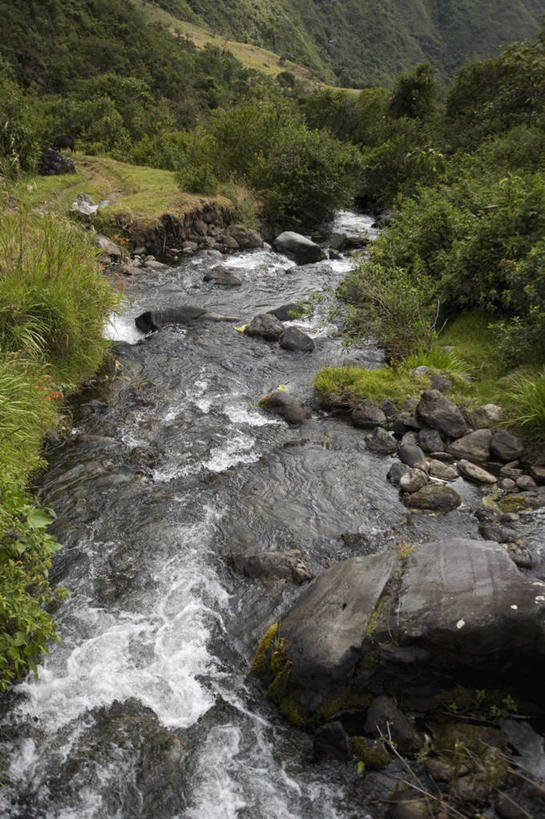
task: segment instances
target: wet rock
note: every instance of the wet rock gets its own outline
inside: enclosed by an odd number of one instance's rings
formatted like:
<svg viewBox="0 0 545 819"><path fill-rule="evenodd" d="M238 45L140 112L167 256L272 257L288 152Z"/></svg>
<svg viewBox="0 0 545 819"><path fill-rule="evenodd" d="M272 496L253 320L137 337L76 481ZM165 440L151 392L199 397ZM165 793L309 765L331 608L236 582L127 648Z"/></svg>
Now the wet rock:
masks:
<svg viewBox="0 0 545 819"><path fill-rule="evenodd" d="M445 397L442 393L437 390L428 390L423 393L416 409L416 415L418 419L428 426L441 432L452 438L459 438L466 434L468 430L467 425L457 405Z"/></svg>
<svg viewBox="0 0 545 819"><path fill-rule="evenodd" d="M463 478L472 482L484 484L492 484L496 483L496 477L481 467L478 466L465 459L462 459L457 462L457 467L460 474Z"/></svg>
<svg viewBox="0 0 545 819"><path fill-rule="evenodd" d="M352 424L357 427L370 429L377 427L384 427L387 423L386 414L375 404L369 400L364 400L353 409L351 414Z"/></svg>
<svg viewBox="0 0 545 819"><path fill-rule="evenodd" d="M299 265L311 264L320 260L323 256L323 251L319 246L304 236L295 232L289 231L285 231L275 238L272 244L276 251L287 256Z"/></svg>
<svg viewBox="0 0 545 819"><path fill-rule="evenodd" d="M350 746L349 738L341 722L335 721L322 725L316 729L313 736L314 758L316 762L332 760L347 761L352 757Z"/></svg>
<svg viewBox="0 0 545 819"><path fill-rule="evenodd" d="M424 511L447 513L460 506L462 500L459 494L449 487L430 484L424 487L417 492L403 498L405 504L413 509L418 509Z"/></svg>
<svg viewBox="0 0 545 819"><path fill-rule="evenodd" d="M418 447L418 439L417 434L415 430L410 430L403 435L400 442L400 446L409 446Z"/></svg>
<svg viewBox="0 0 545 819"><path fill-rule="evenodd" d="M409 787L398 791L391 792L389 801L393 802L387 813L388 819L422 819L430 816L428 803L425 799L421 797L418 791Z"/></svg>
<svg viewBox="0 0 545 819"><path fill-rule="evenodd" d="M500 470L500 474L502 477L506 477L510 478L514 481L523 474L523 470L517 466L518 461L516 461L503 465Z"/></svg>
<svg viewBox="0 0 545 819"><path fill-rule="evenodd" d="M253 337L261 337L267 340L272 340L277 341L284 331L284 325L276 317L268 313L264 313L256 315L247 326L245 330L246 334Z"/></svg>
<svg viewBox="0 0 545 819"><path fill-rule="evenodd" d="M390 468L387 474L387 479L395 486L399 486L402 476L406 474L410 469L410 467L403 463L399 461L395 461Z"/></svg>
<svg viewBox="0 0 545 819"><path fill-rule="evenodd" d="M312 412L286 390L276 390L262 398L259 403L259 406L266 411L276 414L283 418L287 423L295 425L301 424L310 417Z"/></svg>
<svg viewBox="0 0 545 819"><path fill-rule="evenodd" d="M285 328L279 338L279 343L282 348L287 350L294 351L311 352L315 347L314 342L311 338L296 327L290 326Z"/></svg>
<svg viewBox="0 0 545 819"><path fill-rule="evenodd" d="M203 281L212 283L220 286L231 287L240 287L243 281L233 273L229 268L218 266L210 269L206 272L203 278Z"/></svg>
<svg viewBox="0 0 545 819"><path fill-rule="evenodd" d="M545 484L545 466L531 465L528 470L532 478L535 480L537 484Z"/></svg>
<svg viewBox="0 0 545 819"><path fill-rule="evenodd" d="M393 419L397 414L397 409L394 403L386 398L381 400L380 407L383 411L389 421Z"/></svg>
<svg viewBox="0 0 545 819"><path fill-rule="evenodd" d="M409 468L407 472L400 477L399 485L401 492L413 493L419 490L428 483L427 474L419 468Z"/></svg>
<svg viewBox="0 0 545 819"><path fill-rule="evenodd" d="M366 445L371 451L382 454L393 454L397 449L397 443L390 433L381 427L376 427L373 432L365 437Z"/></svg>
<svg viewBox="0 0 545 819"><path fill-rule="evenodd" d="M523 454L524 448L522 440L517 436L503 429L498 429L493 432L490 444L490 450L492 455L503 461L512 461L517 459Z"/></svg>
<svg viewBox="0 0 545 819"><path fill-rule="evenodd" d="M419 469L427 474L427 465L424 453L420 448L420 447L409 444L402 444L399 449L398 456L401 461L411 467Z"/></svg>
<svg viewBox="0 0 545 819"><path fill-rule="evenodd" d="M226 230L226 234L235 240L239 249L243 250L261 248L264 244L263 239L257 231L243 226L230 224Z"/></svg>
<svg viewBox="0 0 545 819"><path fill-rule="evenodd" d="M350 549L355 551L359 551L365 554L371 553L375 550L368 551L372 545L372 538L368 535L364 533L343 533L341 537L345 546Z"/></svg>
<svg viewBox="0 0 545 819"><path fill-rule="evenodd" d="M430 384L432 389L437 390L441 392L446 392L450 389L452 385L450 380L446 377L438 373L432 373L430 376Z"/></svg>
<svg viewBox="0 0 545 819"><path fill-rule="evenodd" d="M204 308L193 305L186 304L175 307L159 310L152 310L146 311L135 318L135 326L142 332L147 333L159 330L168 325L173 324L188 324L197 320L228 321L234 321L237 317L231 317L209 312Z"/></svg>
<svg viewBox="0 0 545 819"><path fill-rule="evenodd" d="M493 541L499 543L519 543L521 539L517 531L504 525L500 522L496 520L487 520L489 521L484 521L479 524L479 532L484 539Z"/></svg>
<svg viewBox="0 0 545 819"><path fill-rule="evenodd" d="M42 147L38 165L38 174L45 176L55 175L74 174L76 171L74 161L53 148Z"/></svg>
<svg viewBox="0 0 545 819"><path fill-rule="evenodd" d="M502 544L506 550L509 556L518 568L530 569L534 567L536 562L529 549L520 540L517 542L508 542Z"/></svg>
<svg viewBox="0 0 545 819"><path fill-rule="evenodd" d="M369 709L363 730L368 736L391 739L402 753L408 753L416 751L422 746L422 740L416 730L392 699L386 696L379 696L374 699Z"/></svg>
<svg viewBox="0 0 545 819"><path fill-rule="evenodd" d="M499 792L496 797L494 807L500 819L528 819L528 817L532 815L513 797L505 792Z"/></svg>
<svg viewBox="0 0 545 819"><path fill-rule="evenodd" d="M136 446L131 449L130 454L130 459L132 464L139 468L147 470L153 469L157 465L158 459L157 453L153 448L145 446Z"/></svg>
<svg viewBox="0 0 545 819"><path fill-rule="evenodd" d="M359 696L363 702L369 691L407 692L412 687L442 690L470 668L473 681L478 680L481 687L498 687L509 672L517 674L517 680L531 680L545 662L545 583L521 575L501 546L487 542L456 538L417 545L404 562L401 574L397 557L389 552L346 560L326 570L299 598L295 605L281 621L276 632L274 663L265 663L269 695L286 712L302 720L315 718L323 707L335 702L342 714L342 701ZM397 578L398 586L392 586L392 578Z"/></svg>
<svg viewBox="0 0 545 819"><path fill-rule="evenodd" d="M466 460L481 462L487 461L490 457L490 445L492 437L492 432L488 429L480 429L459 438L448 446L448 451L457 458L468 459Z"/></svg>
<svg viewBox="0 0 545 819"><path fill-rule="evenodd" d="M414 413L418 404L418 399L414 398L409 398L404 401L403 405L403 409L408 412Z"/></svg>
<svg viewBox="0 0 545 819"><path fill-rule="evenodd" d="M388 751L385 744L379 740L374 740L367 737L360 736L350 737L350 744L353 750L359 757L365 766L365 770L379 770L389 765L392 760L392 756Z"/></svg>
<svg viewBox="0 0 545 819"><path fill-rule="evenodd" d="M439 431L431 429L425 428L418 431L418 442L420 446L425 452L430 453L442 451L444 448L444 441Z"/></svg>
<svg viewBox="0 0 545 819"><path fill-rule="evenodd" d="M291 550L284 552L264 552L250 555L242 554L230 554L229 563L235 571L245 577L256 579L275 579L291 581L299 585L308 582L314 578L313 574L309 572L304 564L302 553L298 550Z"/></svg>
<svg viewBox="0 0 545 819"><path fill-rule="evenodd" d="M516 489L516 485L515 481L510 478L502 478L499 483L500 488L506 491L512 491Z"/></svg>
<svg viewBox="0 0 545 819"><path fill-rule="evenodd" d="M420 429L421 425L413 412L403 411L398 414L395 420L392 428L395 435L399 437L403 436L408 431L414 430L416 431Z"/></svg>
<svg viewBox="0 0 545 819"><path fill-rule="evenodd" d="M281 321L292 321L302 316L304 312L304 308L299 303L289 303L269 311L267 311Z"/></svg>
<svg viewBox="0 0 545 819"><path fill-rule="evenodd" d="M430 476L443 480L450 481L456 480L459 476L457 471L455 468L436 459L431 459L427 461L428 467L428 472Z"/></svg>

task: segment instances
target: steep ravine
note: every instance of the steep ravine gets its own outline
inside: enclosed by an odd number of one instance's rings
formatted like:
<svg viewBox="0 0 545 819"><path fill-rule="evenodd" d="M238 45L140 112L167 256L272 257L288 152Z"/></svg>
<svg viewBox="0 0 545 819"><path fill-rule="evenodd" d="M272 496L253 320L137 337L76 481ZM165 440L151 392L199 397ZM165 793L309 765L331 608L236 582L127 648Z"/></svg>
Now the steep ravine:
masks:
<svg viewBox="0 0 545 819"><path fill-rule="evenodd" d="M64 546L54 567L54 578L72 591L57 613L62 642L51 646L38 675L15 688L3 702L1 732L6 784L0 792L1 814L8 817L61 819L123 817L212 819L278 817L324 818L382 815L372 798L383 798L392 786L392 773L369 776L363 789L355 765L313 764L309 735L286 725L247 670L265 629L285 611L301 591L292 585L270 586L238 576L229 569L229 554L300 548L308 569L317 574L332 562L354 554L340 537L345 532L366 532L369 552L380 550L403 537L421 541L437 535L476 536L478 525L467 509L479 500L479 490L459 480L464 506L442 518L409 514L385 476L391 460L368 452L361 431L315 408L311 420L296 429L256 408L260 397L281 383L310 404L315 370L350 360L373 368L383 357L372 345L346 353L335 327L320 322L319 315L304 321L316 344L313 353L290 353L276 344L242 335L226 322L167 328L144 339L134 327L134 317L145 309L189 301L246 321L256 314L336 285L351 262L345 260L295 268L288 259L267 250L232 255L227 262L243 279L242 288L226 290L202 282L205 269L219 259L203 252L178 268L135 273L127 289L126 307L110 332L116 336L114 376L83 397L75 412L72 438L52 452L40 497L57 511L55 531ZM529 526L536 541L542 538L543 525L536 514Z"/></svg>

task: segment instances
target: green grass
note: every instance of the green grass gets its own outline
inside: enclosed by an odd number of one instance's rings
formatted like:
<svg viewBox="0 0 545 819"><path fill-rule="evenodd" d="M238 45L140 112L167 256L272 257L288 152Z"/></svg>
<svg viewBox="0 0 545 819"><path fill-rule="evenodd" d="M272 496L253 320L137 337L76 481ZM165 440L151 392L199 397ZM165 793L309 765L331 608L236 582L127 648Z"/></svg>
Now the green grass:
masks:
<svg viewBox="0 0 545 819"><path fill-rule="evenodd" d="M506 394L509 410L515 425L532 437L541 441L545 441L545 370L538 373L532 370L516 374L510 379Z"/></svg>

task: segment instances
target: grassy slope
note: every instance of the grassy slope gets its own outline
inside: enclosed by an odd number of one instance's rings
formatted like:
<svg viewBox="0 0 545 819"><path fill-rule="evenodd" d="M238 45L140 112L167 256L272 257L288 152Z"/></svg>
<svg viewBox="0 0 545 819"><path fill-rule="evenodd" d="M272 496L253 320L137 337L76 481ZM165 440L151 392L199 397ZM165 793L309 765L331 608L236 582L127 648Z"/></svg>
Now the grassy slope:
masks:
<svg viewBox="0 0 545 819"><path fill-rule="evenodd" d="M204 199L200 196L180 191L173 172L146 167L130 165L107 158L86 156L75 153L76 174L50 177L36 177L19 184L15 192L32 209L43 212L67 213L78 192L86 192L97 202L108 199L111 203L100 211L102 225L117 230L121 224L129 220L136 221L141 225L152 225L164 212L181 215L198 207ZM223 205L229 205L229 200L219 197L207 197Z"/></svg>
<svg viewBox="0 0 545 819"><path fill-rule="evenodd" d="M287 56L331 83L333 76L348 78L361 86L389 83L397 73L422 61L431 61L445 77L469 60L494 54L499 43L531 37L536 33L543 13L543 0L438 0L319 0L233 0L228 5L213 0L155 0L153 4L167 8L182 19L224 34L231 39L253 43Z"/></svg>

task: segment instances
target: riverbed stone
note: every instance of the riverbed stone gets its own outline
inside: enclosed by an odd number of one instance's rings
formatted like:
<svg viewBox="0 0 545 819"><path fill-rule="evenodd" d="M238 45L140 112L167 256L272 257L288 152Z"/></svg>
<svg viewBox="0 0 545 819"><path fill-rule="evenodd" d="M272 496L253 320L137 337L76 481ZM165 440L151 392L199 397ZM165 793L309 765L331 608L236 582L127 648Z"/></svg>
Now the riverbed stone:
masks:
<svg viewBox="0 0 545 819"><path fill-rule="evenodd" d="M389 422L390 421L397 416L397 409L394 403L388 398L385 398L380 401L380 408L383 410Z"/></svg>
<svg viewBox="0 0 545 819"><path fill-rule="evenodd" d="M462 477L469 481L482 484L496 484L497 478L489 472L481 467L464 459L462 459L457 462L457 467L459 472Z"/></svg>
<svg viewBox="0 0 545 819"><path fill-rule="evenodd" d="M291 581L298 585L308 582L315 576L305 567L302 553L297 548L283 552L277 551L262 552L254 554L232 553L229 557L229 563L235 572L245 577L254 579Z"/></svg>
<svg viewBox="0 0 545 819"><path fill-rule="evenodd" d="M231 271L228 267L220 266L216 266L209 269L205 274L203 278L203 281L212 283L216 285L227 287L240 287L243 281Z"/></svg>
<svg viewBox="0 0 545 819"><path fill-rule="evenodd" d="M496 429L491 437L490 448L491 454L503 461L512 461L518 459L523 454L524 448L524 444L520 438L506 430Z"/></svg>
<svg viewBox="0 0 545 819"><path fill-rule="evenodd" d="M301 424L311 416L311 412L309 408L305 406L297 399L286 390L275 390L262 398L259 402L259 406L266 411L276 414L283 418L286 422L293 425L297 425Z"/></svg>
<svg viewBox="0 0 545 819"><path fill-rule="evenodd" d="M396 460L391 466L387 474L387 479L395 486L399 486L402 476L406 474L410 469L410 467L400 461Z"/></svg>
<svg viewBox="0 0 545 819"><path fill-rule="evenodd" d="M292 231L284 231L275 238L272 244L276 251L287 256L299 265L311 264L320 260L324 255L322 249L313 241L302 235Z"/></svg>
<svg viewBox="0 0 545 819"><path fill-rule="evenodd" d="M436 429L452 438L460 438L468 432L467 424L458 406L447 398L439 390L428 390L423 393L416 409L416 415L419 420L431 428Z"/></svg>
<svg viewBox="0 0 545 819"><path fill-rule="evenodd" d="M484 405L482 405L470 411L470 422L472 427L476 429L481 428L487 428L500 424L503 419L504 413L503 409L498 405L491 403Z"/></svg>
<svg viewBox="0 0 545 819"><path fill-rule="evenodd" d="M402 492L413 493L421 489L428 481L427 474L422 469L415 467L416 468L409 467L408 471L400 477L399 487Z"/></svg>
<svg viewBox="0 0 545 819"><path fill-rule="evenodd" d="M400 442L400 446L413 446L418 447L418 439L417 434L415 430L410 430L403 435Z"/></svg>
<svg viewBox="0 0 545 819"><path fill-rule="evenodd" d="M450 487L429 484L418 491L403 498L405 504L413 509L432 512L447 513L455 509L461 505L462 500L459 494Z"/></svg>
<svg viewBox="0 0 545 819"><path fill-rule="evenodd" d="M416 468L421 470L427 475L427 462L424 453L421 448L415 445L407 444L402 444L399 449L398 456L401 461L412 468Z"/></svg>
<svg viewBox="0 0 545 819"><path fill-rule="evenodd" d="M483 428L467 434L456 440L449 445L448 451L457 458L461 458L473 461L484 462L490 458L490 444L492 437L492 433L489 429Z"/></svg>
<svg viewBox="0 0 545 819"><path fill-rule="evenodd" d="M522 475L516 479L516 484L519 489L523 491L528 491L536 488L536 483L532 477L528 475Z"/></svg>
<svg viewBox="0 0 545 819"><path fill-rule="evenodd" d="M387 423L386 413L370 400L364 400L353 409L351 416L352 424L357 427L370 429L379 426L384 427Z"/></svg>
<svg viewBox="0 0 545 819"><path fill-rule="evenodd" d="M445 376L439 373L432 373L430 376L430 384L432 389L438 390L443 393L448 391L452 385L450 380Z"/></svg>
<svg viewBox="0 0 545 819"><path fill-rule="evenodd" d="M311 337L310 337L298 328L293 326L289 326L284 328L282 333L279 338L279 343L282 348L291 351L311 352L315 346L314 342Z"/></svg>
<svg viewBox="0 0 545 819"><path fill-rule="evenodd" d="M425 452L430 453L442 451L444 448L444 441L439 431L428 428L419 429L418 436L418 442L420 446Z"/></svg>
<svg viewBox="0 0 545 819"><path fill-rule="evenodd" d="M240 225L232 224L227 227L226 233L234 239L241 250L256 249L263 247L264 243L262 238L256 230Z"/></svg>
<svg viewBox="0 0 545 819"><path fill-rule="evenodd" d="M381 427L376 427L373 432L366 436L365 439L367 447L372 451L382 454L393 454L397 449L397 443L390 433Z"/></svg>
<svg viewBox="0 0 545 819"><path fill-rule="evenodd" d="M416 751L422 746L422 740L417 731L391 697L379 696L374 699L368 711L363 730L365 734L371 737L382 737L391 738L399 750L403 753L408 753Z"/></svg>
<svg viewBox="0 0 545 819"><path fill-rule="evenodd" d="M292 321L302 316L304 312L304 309L301 304L294 302L290 302L268 311L272 315L281 321Z"/></svg>
<svg viewBox="0 0 545 819"><path fill-rule="evenodd" d="M443 480L450 481L456 480L459 476L457 470L453 467L436 459L430 459L427 461L428 467L428 474L433 477Z"/></svg>
<svg viewBox="0 0 545 819"><path fill-rule="evenodd" d="M545 484L545 466L537 465L530 465L528 469L530 476L535 480L537 484Z"/></svg>
<svg viewBox="0 0 545 819"><path fill-rule="evenodd" d="M269 313L264 313L256 315L247 326L245 330L246 334L253 337L261 337L267 340L277 341L284 331L284 327L281 321Z"/></svg>
<svg viewBox="0 0 545 819"><path fill-rule="evenodd" d="M321 762L330 760L349 761L352 755L348 735L340 721L334 721L320 726L315 731L313 737L314 758L316 762Z"/></svg>
<svg viewBox="0 0 545 819"><path fill-rule="evenodd" d="M392 429L396 436L401 437L408 431L412 430L417 431L422 427L414 412L402 411L397 416L394 421Z"/></svg>

